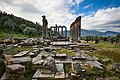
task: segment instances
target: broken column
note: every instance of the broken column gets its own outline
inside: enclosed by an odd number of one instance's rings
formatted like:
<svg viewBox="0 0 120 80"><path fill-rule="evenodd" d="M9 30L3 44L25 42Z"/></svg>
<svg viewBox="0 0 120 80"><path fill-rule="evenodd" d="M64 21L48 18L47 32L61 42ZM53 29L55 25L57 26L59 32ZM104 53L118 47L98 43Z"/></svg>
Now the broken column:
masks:
<svg viewBox="0 0 120 80"><path fill-rule="evenodd" d="M81 32L81 16L80 16L78 17L77 17L75 21L71 24L70 29L70 37L71 37L73 41L79 41L81 36L80 36L81 34L80 30Z"/></svg>
<svg viewBox="0 0 120 80"><path fill-rule="evenodd" d="M25 71L25 66L18 64L11 64L13 65L8 65L6 68L6 79L9 80L22 80L23 78L23 74Z"/></svg>
<svg viewBox="0 0 120 80"><path fill-rule="evenodd" d="M48 23L46 18L43 14L42 18L43 18L42 22L43 20L43 30L42 35L43 39L46 39L48 37L47 32Z"/></svg>

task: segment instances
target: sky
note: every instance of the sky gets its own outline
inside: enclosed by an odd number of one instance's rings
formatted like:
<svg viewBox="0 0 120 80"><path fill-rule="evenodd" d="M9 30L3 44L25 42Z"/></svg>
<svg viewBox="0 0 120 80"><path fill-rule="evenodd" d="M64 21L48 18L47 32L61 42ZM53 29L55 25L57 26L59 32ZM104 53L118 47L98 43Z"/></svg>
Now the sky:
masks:
<svg viewBox="0 0 120 80"><path fill-rule="evenodd" d="M82 18L81 21L81 25L82 29L93 30L102 31L100 32L109 31L113 31L120 32L120 0L0 0L0 10L3 11L4 11L10 14L14 14L16 16L21 17L23 18L31 21L40 23L42 26L42 15L46 15L46 19L48 20L48 27L53 26L56 24L62 26L65 25L69 31L70 27L70 26L75 19L79 16L83 17Z"/></svg>

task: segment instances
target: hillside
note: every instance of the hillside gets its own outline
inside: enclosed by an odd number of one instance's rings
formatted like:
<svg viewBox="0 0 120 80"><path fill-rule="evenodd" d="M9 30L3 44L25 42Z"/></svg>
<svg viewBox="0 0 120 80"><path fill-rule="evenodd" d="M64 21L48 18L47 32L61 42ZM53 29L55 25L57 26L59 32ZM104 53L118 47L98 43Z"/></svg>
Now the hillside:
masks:
<svg viewBox="0 0 120 80"><path fill-rule="evenodd" d="M0 35L0 36L4 36L4 34L9 34L9 35L13 34L14 37L14 34L18 34L28 36L29 33L31 33L30 37L33 36L39 35L40 36L42 31L40 30L42 30L42 26L38 23L37 22L35 23L31 21L24 19L20 17L15 16L12 14L8 14L5 12L0 11L0 29L1 33L4 33ZM32 35L33 32L34 35Z"/></svg>

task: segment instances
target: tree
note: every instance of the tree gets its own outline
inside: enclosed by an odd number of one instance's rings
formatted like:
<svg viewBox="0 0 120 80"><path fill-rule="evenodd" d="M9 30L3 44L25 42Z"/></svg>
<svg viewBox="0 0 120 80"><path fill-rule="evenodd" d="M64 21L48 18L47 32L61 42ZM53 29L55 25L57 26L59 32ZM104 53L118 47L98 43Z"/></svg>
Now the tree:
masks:
<svg viewBox="0 0 120 80"><path fill-rule="evenodd" d="M99 37L97 36L95 36L95 44L98 44L99 42Z"/></svg>
<svg viewBox="0 0 120 80"><path fill-rule="evenodd" d="M31 28L32 37L33 36L39 35L38 34L38 33L36 29L35 28Z"/></svg>
<svg viewBox="0 0 120 80"><path fill-rule="evenodd" d="M20 26L19 24L20 32L24 32L23 31L27 26L25 24L21 24Z"/></svg>
<svg viewBox="0 0 120 80"><path fill-rule="evenodd" d="M116 35L116 43L119 43L120 45L120 33Z"/></svg>
<svg viewBox="0 0 120 80"><path fill-rule="evenodd" d="M113 44L115 37L111 36L108 36L108 40L112 43L110 44Z"/></svg>
<svg viewBox="0 0 120 80"><path fill-rule="evenodd" d="M4 23L3 27L10 32L15 30L15 23L10 19Z"/></svg>
<svg viewBox="0 0 120 80"><path fill-rule="evenodd" d="M23 31L25 35L28 35L30 37L37 36L37 34L38 34L36 29L34 28L26 27Z"/></svg>
<svg viewBox="0 0 120 80"><path fill-rule="evenodd" d="M1 16L0 22L1 20L1 25L4 25L5 22L9 20L10 19L6 16L2 17Z"/></svg>
<svg viewBox="0 0 120 80"><path fill-rule="evenodd" d="M1 27L2 25L0 20L0 22L0 29Z"/></svg>

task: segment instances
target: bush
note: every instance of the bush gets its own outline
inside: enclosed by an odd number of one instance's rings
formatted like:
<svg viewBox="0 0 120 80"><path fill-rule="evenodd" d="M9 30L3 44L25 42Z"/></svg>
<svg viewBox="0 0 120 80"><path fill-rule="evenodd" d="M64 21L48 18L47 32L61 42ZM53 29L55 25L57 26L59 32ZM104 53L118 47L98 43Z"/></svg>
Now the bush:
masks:
<svg viewBox="0 0 120 80"><path fill-rule="evenodd" d="M3 27L9 31L14 31L15 29L15 23L10 19L4 23Z"/></svg>
<svg viewBox="0 0 120 80"><path fill-rule="evenodd" d="M38 32L37 31L35 28L26 27L23 31L25 35L28 35L30 37L37 36Z"/></svg>
<svg viewBox="0 0 120 80"><path fill-rule="evenodd" d="M27 26L25 24L21 24L20 26L19 24L20 31L23 32L23 31Z"/></svg>

